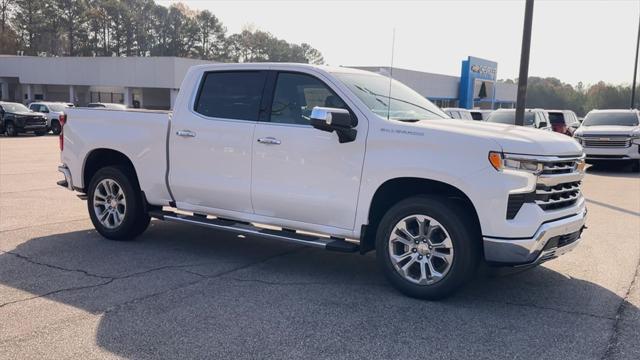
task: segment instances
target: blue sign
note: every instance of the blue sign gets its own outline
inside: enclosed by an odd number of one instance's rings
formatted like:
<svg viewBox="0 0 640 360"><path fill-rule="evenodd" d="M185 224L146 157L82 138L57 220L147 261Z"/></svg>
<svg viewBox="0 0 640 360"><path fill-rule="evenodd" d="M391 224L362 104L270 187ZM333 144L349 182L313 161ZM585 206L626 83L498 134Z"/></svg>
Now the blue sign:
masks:
<svg viewBox="0 0 640 360"><path fill-rule="evenodd" d="M462 108L472 109L474 106L474 100L479 100L488 99L493 103L495 99L495 84L497 73L497 63L489 60L469 56L468 59L463 61L462 64L459 93L459 106Z"/></svg>

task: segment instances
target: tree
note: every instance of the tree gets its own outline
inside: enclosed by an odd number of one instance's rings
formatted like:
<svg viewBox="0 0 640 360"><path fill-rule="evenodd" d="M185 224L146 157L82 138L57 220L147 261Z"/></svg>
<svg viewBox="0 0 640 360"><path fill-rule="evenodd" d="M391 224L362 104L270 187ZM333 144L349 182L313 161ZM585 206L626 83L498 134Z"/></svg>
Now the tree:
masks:
<svg viewBox="0 0 640 360"><path fill-rule="evenodd" d="M45 18L42 11L43 7L35 1L29 0L16 0L16 9L13 21L19 45L28 55L36 55L40 47L37 40L41 33L43 24Z"/></svg>
<svg viewBox="0 0 640 360"><path fill-rule="evenodd" d="M302 43L301 46L304 52L304 56L309 63L312 64L320 65L324 64L324 59L321 53L321 52L314 48L310 45L306 43Z"/></svg>

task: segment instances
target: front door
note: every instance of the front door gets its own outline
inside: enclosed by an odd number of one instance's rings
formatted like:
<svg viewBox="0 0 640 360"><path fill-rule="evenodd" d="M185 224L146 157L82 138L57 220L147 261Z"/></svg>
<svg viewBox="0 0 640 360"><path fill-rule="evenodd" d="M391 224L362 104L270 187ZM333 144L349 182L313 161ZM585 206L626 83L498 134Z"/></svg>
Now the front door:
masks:
<svg viewBox="0 0 640 360"><path fill-rule="evenodd" d="M258 119L266 75L266 71L224 71L204 73L194 105L183 105L174 113L170 136L170 165L169 184L178 208L188 210L196 210L220 209L251 214L252 210L250 195L253 132Z"/></svg>
<svg viewBox="0 0 640 360"><path fill-rule="evenodd" d="M275 75L275 83L269 115L266 120L257 123L253 139L254 144L252 174L252 199L254 212L258 215L318 225L322 225L349 230L353 230L364 156L367 124L364 116L360 115L356 141L340 144L336 134L320 131L309 126L309 116L314 106L349 109L340 95L340 91L327 85L319 75L295 72L279 72Z"/></svg>

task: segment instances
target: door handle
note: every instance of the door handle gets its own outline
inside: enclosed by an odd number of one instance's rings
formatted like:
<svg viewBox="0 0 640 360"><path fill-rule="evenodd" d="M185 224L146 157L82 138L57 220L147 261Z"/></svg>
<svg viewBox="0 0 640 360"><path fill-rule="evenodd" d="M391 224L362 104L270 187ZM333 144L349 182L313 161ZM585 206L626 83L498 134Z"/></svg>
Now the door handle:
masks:
<svg viewBox="0 0 640 360"><path fill-rule="evenodd" d="M266 137L264 138L259 138L257 141L260 143L272 145L280 145L281 143L281 141L273 137Z"/></svg>
<svg viewBox="0 0 640 360"><path fill-rule="evenodd" d="M195 133L189 130L178 130L176 133L176 135L183 137L195 137L196 135Z"/></svg>

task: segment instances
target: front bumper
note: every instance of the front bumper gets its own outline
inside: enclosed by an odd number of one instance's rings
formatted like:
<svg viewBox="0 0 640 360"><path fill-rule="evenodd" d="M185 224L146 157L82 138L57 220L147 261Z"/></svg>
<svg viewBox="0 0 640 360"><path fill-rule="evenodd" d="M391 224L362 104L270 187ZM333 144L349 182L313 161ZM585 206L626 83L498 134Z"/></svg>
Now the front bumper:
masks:
<svg viewBox="0 0 640 360"><path fill-rule="evenodd" d="M531 238L509 238L483 237L483 243L485 259L488 263L500 265L519 266L537 264L557 257L575 248L581 240L581 234L585 226L587 213L586 208L581 213L542 224Z"/></svg>

